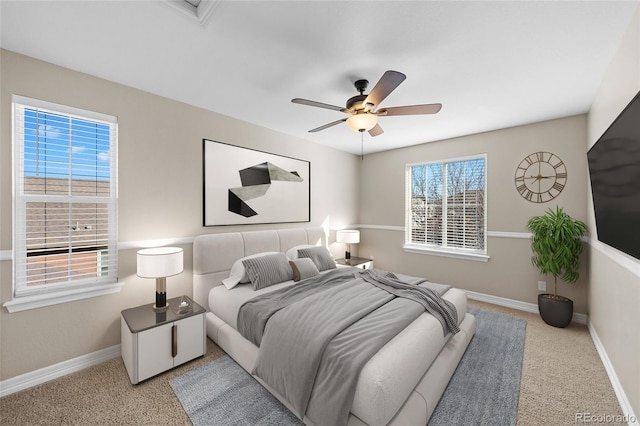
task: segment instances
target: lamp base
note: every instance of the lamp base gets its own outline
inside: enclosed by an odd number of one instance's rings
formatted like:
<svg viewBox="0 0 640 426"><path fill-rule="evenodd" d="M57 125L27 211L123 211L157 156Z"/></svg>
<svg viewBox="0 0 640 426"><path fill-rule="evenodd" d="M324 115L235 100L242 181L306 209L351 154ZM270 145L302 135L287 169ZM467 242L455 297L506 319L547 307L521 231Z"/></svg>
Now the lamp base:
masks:
<svg viewBox="0 0 640 426"><path fill-rule="evenodd" d="M166 302L166 292L156 292L156 302L153 306L153 310L157 312L167 311L169 307Z"/></svg>
<svg viewBox="0 0 640 426"><path fill-rule="evenodd" d="M351 255L350 251L346 251L345 254L345 260L349 260L351 259Z"/></svg>

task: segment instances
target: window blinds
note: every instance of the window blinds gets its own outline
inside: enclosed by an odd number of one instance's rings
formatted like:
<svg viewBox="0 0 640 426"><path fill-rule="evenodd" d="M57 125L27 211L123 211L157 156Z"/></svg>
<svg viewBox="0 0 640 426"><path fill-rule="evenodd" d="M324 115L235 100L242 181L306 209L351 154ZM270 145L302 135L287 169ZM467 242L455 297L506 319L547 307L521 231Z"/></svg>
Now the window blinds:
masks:
<svg viewBox="0 0 640 426"><path fill-rule="evenodd" d="M15 296L53 290L52 287L70 287L112 283L117 281L117 174L116 159L117 121L114 117L26 98L14 96L14 217L14 268Z"/></svg>
<svg viewBox="0 0 640 426"><path fill-rule="evenodd" d="M429 163L408 166L407 173L407 243L421 244L484 251L486 238L485 203L485 157L445 162Z"/></svg>

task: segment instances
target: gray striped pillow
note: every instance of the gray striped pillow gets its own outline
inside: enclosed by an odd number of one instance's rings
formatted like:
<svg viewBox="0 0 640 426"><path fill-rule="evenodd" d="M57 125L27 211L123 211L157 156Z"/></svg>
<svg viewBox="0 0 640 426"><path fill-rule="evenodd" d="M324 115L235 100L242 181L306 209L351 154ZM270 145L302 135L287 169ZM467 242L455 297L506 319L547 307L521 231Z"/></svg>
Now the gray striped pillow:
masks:
<svg viewBox="0 0 640 426"><path fill-rule="evenodd" d="M327 248L322 246L312 247L313 248L299 249L298 252L298 258L310 258L317 267L319 271L323 271L329 269L335 269L336 265Z"/></svg>
<svg viewBox="0 0 640 426"><path fill-rule="evenodd" d="M241 260L245 267L247 275L253 285L254 290L258 290L282 282L292 280L293 276L291 268L288 262L288 259L284 253L277 253L258 257Z"/></svg>

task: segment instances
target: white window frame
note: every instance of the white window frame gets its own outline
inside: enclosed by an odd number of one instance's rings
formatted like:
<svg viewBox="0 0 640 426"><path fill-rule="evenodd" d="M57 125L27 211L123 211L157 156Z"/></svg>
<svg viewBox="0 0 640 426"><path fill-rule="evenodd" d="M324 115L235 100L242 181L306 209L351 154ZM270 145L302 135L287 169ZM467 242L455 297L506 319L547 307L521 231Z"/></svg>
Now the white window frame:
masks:
<svg viewBox="0 0 640 426"><path fill-rule="evenodd" d="M12 95L13 169L13 251L12 255L13 271L13 299L3 305L10 312L14 312L119 292L123 284L118 282L117 211L117 117L16 95ZM24 153L24 109L32 109L77 119L105 124L110 127L109 162L110 169L109 196L87 195L33 195L24 193L25 176ZM78 203L98 203L107 205L108 217L107 255L109 259L109 266L106 273L92 278L31 286L26 286L27 240L27 202L46 202Z"/></svg>
<svg viewBox="0 0 640 426"><path fill-rule="evenodd" d="M487 262L490 258L487 251L487 155L484 154L475 155L434 161L430 161L407 164L405 170L405 240L403 247L404 252L435 255L460 259ZM446 245L446 220L447 216L446 211L446 203L443 203L443 236L444 244L440 245L427 243L417 243L411 241L412 222L412 176L411 172L413 166L431 165L436 164L445 165L450 163L480 159L484 160L484 234L483 249L475 249L452 247ZM446 187L446 183L443 187L443 200L447 200ZM446 167L443 179L446 182Z"/></svg>

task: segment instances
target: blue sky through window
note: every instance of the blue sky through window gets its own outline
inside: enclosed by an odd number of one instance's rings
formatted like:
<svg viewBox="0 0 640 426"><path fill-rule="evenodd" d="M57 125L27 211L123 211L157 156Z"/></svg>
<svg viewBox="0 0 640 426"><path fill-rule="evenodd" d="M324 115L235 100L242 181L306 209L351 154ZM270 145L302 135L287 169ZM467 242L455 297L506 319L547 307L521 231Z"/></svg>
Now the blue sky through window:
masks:
<svg viewBox="0 0 640 426"><path fill-rule="evenodd" d="M24 176L101 181L110 181L110 128L108 124L30 109L24 109Z"/></svg>

